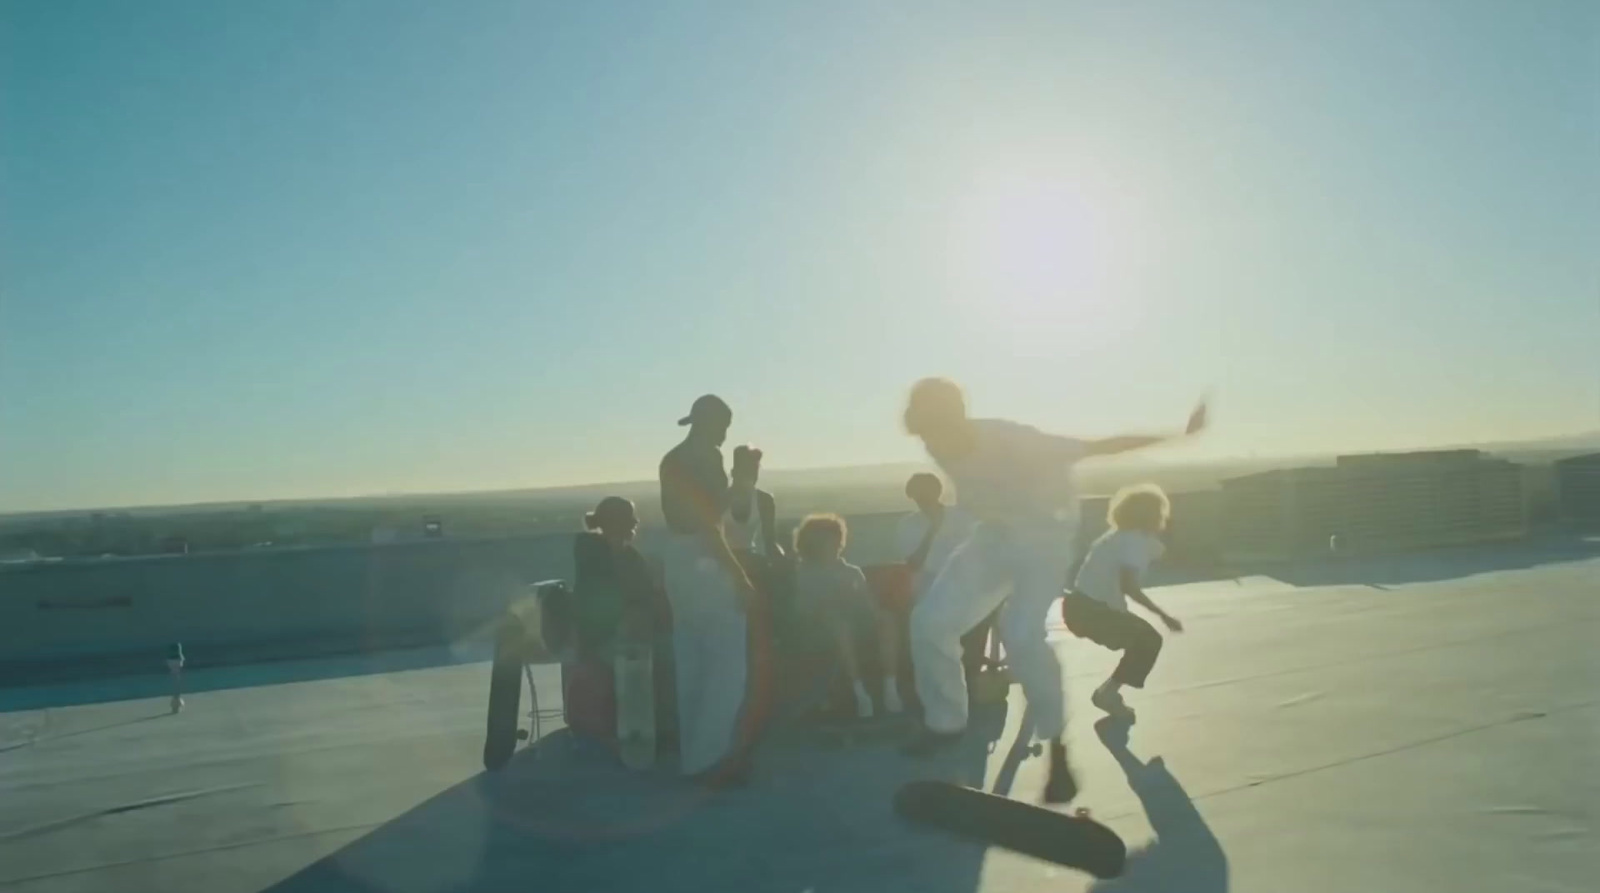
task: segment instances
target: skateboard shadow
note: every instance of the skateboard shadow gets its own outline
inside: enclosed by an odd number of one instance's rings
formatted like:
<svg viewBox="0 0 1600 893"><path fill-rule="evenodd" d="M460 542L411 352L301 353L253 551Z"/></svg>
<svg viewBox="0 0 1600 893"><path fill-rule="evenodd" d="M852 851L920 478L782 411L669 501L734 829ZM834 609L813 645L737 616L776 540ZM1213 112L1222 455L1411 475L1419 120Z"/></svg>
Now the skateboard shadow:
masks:
<svg viewBox="0 0 1600 893"><path fill-rule="evenodd" d="M1009 796L1013 788L1016 776L1021 766L1028 758L1041 755L1043 751L1042 745L1034 742L1035 724L1031 704L1024 709L1017 733L997 773L991 793L1001 796Z"/></svg>
<svg viewBox="0 0 1600 893"><path fill-rule="evenodd" d="M912 761L887 744L834 751L777 743L761 749L755 781L744 789L715 793L702 791L673 776L669 761L647 774L624 771L604 747L584 747L565 731L520 752L497 774L480 774L433 797L268 888L269 893L445 893L491 893L519 889L579 893L640 890L664 893L734 890L758 893L849 893L900 889L944 893L975 893L986 848L902 823L892 812L893 793L908 780L936 777L981 787L990 747L1004 727L1003 705L998 715L973 715L972 732L959 747L929 762Z"/></svg>
<svg viewBox="0 0 1600 893"><path fill-rule="evenodd" d="M1226 854L1181 783L1168 770L1160 756L1142 762L1128 748L1128 723L1107 717L1095 722L1096 733L1117 761L1145 811L1156 839L1129 853L1126 872L1118 878L1097 882L1090 890L1102 893L1225 893L1229 888L1229 868Z"/></svg>

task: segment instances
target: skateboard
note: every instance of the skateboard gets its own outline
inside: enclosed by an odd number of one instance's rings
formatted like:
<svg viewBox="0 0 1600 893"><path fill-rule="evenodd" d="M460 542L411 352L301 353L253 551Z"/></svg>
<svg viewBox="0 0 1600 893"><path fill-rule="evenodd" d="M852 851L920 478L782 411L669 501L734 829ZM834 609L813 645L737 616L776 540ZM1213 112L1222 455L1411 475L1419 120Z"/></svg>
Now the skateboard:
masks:
<svg viewBox="0 0 1600 893"><path fill-rule="evenodd" d="M948 782L923 780L910 782L899 789L894 798L894 811L906 820L1083 871L1100 878L1116 877L1124 871L1127 853L1125 844L1115 832L1089 817L1086 809L1068 814Z"/></svg>
<svg viewBox="0 0 1600 893"><path fill-rule="evenodd" d="M483 756L485 768L491 771L498 770L510 760L519 739L519 713L521 704L524 667L527 654L527 635L522 623L511 614L500 622L497 630L490 679L486 733Z"/></svg>
<svg viewBox="0 0 1600 893"><path fill-rule="evenodd" d="M653 766L656 756L656 723L652 649L648 643L624 643L618 647L614 665L617 719L617 739L621 762L630 769L643 771Z"/></svg>

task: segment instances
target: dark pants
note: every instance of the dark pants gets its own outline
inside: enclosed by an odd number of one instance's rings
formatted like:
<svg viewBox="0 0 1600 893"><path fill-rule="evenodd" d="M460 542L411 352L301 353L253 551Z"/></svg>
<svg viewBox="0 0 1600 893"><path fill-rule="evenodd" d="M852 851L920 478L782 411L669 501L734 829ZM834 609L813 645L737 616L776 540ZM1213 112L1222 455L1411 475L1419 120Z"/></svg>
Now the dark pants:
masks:
<svg viewBox="0 0 1600 893"><path fill-rule="evenodd" d="M1142 688L1161 650L1163 638L1153 625L1133 613L1116 609L1080 593L1070 592L1064 596L1062 607L1063 618L1072 633L1109 649L1122 651L1123 655L1111 679L1135 688Z"/></svg>
<svg viewBox="0 0 1600 893"><path fill-rule="evenodd" d="M999 612L997 609L961 638L962 661L968 680L981 671L987 658L989 638Z"/></svg>

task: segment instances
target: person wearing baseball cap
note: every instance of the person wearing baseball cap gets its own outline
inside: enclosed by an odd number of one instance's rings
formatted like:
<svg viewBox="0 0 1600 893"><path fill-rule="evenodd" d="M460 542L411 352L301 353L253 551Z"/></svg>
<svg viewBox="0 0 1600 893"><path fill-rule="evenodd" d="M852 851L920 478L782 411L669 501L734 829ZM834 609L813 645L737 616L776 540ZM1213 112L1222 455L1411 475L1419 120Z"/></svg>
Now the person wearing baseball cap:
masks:
<svg viewBox="0 0 1600 893"><path fill-rule="evenodd" d="M732 410L723 399L713 394L706 394L696 399L691 407L690 413L678 421L678 426L703 426L708 436L715 438L715 445L719 447L725 441L727 429L731 426Z"/></svg>
<svg viewBox="0 0 1600 893"><path fill-rule="evenodd" d="M732 421L732 411L720 397L708 394L697 399L679 425L690 428L684 440L665 455L659 466L661 505L668 532L663 551L663 566L667 595L673 611L681 772L714 787L743 783L748 773L747 756L736 740L747 687L747 609L755 604L755 589L725 539L721 520L728 506L729 481L721 449Z"/></svg>

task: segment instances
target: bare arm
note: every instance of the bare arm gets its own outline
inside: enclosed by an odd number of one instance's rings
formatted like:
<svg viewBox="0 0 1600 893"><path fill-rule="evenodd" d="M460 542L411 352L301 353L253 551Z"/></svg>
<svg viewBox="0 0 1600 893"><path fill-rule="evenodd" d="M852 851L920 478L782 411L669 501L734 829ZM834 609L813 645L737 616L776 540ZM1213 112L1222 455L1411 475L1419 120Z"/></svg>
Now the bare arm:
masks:
<svg viewBox="0 0 1600 893"><path fill-rule="evenodd" d="M742 598L748 598L753 590L753 586L744 569L727 543L720 521L720 516L712 515L706 512L696 511L695 517L699 535L709 554L717 561L733 580Z"/></svg>
<svg viewBox="0 0 1600 893"><path fill-rule="evenodd" d="M1142 590L1137 572L1129 567L1123 567L1120 572L1121 586L1124 593L1129 599L1149 611L1158 618L1170 629L1176 632L1182 630L1182 624L1153 602Z"/></svg>
<svg viewBox="0 0 1600 893"><path fill-rule="evenodd" d="M1191 414L1185 429L1182 433L1143 435L1125 435L1084 441L1084 456L1104 456L1128 452L1195 435L1204 429L1207 423L1208 406L1202 401Z"/></svg>

